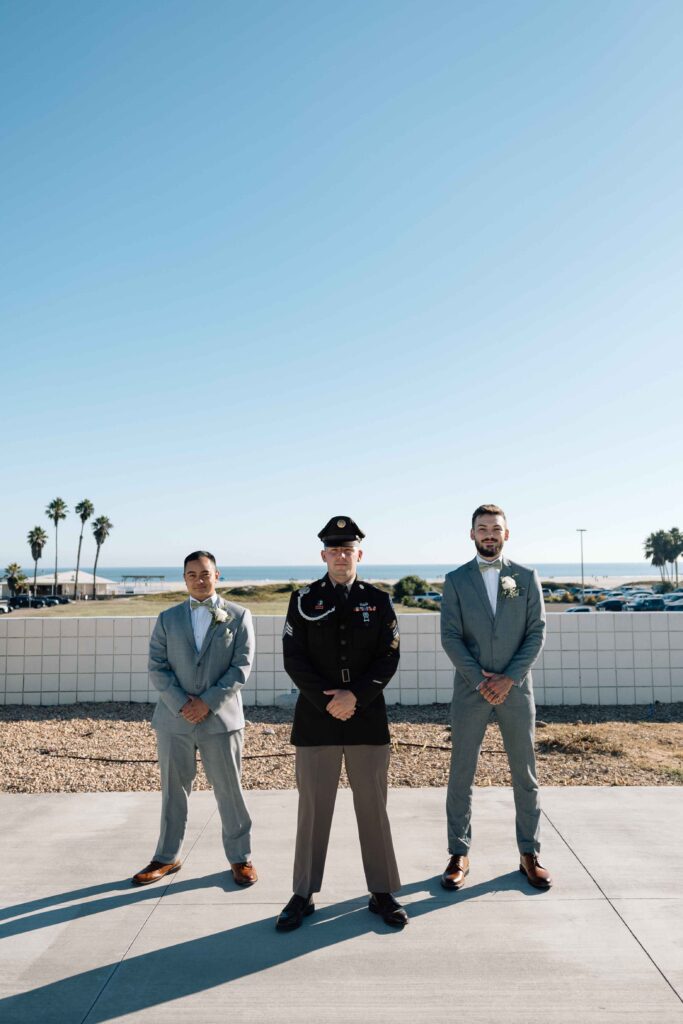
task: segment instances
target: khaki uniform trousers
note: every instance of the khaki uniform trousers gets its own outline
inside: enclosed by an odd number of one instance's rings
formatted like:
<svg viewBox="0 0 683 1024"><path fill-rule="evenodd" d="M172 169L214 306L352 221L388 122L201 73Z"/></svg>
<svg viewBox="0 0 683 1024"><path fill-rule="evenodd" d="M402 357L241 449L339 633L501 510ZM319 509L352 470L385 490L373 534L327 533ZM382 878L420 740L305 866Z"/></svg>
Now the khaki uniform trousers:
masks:
<svg viewBox="0 0 683 1024"><path fill-rule="evenodd" d="M379 745L352 745L300 746L296 748L296 775L299 794L297 829L293 879L293 892L305 898L321 888L332 820L343 758L352 792L367 886L370 892L397 892L401 887L386 807L387 799L387 781L390 745Z"/></svg>

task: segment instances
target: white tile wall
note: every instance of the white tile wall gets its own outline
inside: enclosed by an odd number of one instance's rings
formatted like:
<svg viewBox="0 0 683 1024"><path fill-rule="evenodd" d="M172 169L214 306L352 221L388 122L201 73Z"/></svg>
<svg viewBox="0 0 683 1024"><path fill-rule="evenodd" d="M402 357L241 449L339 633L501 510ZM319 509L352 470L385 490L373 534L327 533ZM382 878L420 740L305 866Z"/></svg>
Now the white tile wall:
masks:
<svg viewBox="0 0 683 1024"><path fill-rule="evenodd" d="M624 704L683 701L683 615L675 613L608 613L581 616L558 614L549 615L546 646L533 671L537 704ZM137 702L155 701L158 695L147 679L147 651L155 618L51 618L0 616L0 704L65 704L81 701L131 700ZM419 704L450 701L453 669L439 642L439 614L400 614L399 619L402 647L401 666L384 693L388 703ZM280 648L284 616L254 616L258 657L243 695L246 703L268 705L293 688L284 670Z"/></svg>

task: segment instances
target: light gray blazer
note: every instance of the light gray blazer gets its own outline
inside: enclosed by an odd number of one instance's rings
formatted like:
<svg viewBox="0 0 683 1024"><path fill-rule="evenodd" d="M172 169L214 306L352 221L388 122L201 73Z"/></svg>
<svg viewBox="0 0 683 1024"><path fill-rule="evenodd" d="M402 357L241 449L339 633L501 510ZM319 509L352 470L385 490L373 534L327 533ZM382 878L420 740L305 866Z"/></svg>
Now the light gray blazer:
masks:
<svg viewBox="0 0 683 1024"><path fill-rule="evenodd" d="M475 689L482 680L482 670L508 675L519 685L531 687L530 670L542 649L545 636L545 611L540 582L536 571L503 558L500 578L511 576L517 585L518 596L506 597L499 582L496 612L494 616L480 569L476 558L446 575L441 610L441 638L443 647L456 669L455 677Z"/></svg>
<svg viewBox="0 0 683 1024"><path fill-rule="evenodd" d="M228 612L229 618L226 622L210 625L201 649L197 653L192 625L189 600L160 613L150 640L149 671L151 681L161 695L151 722L155 729L173 733L191 733L195 729L207 732L231 731L243 728L245 723L240 690L248 678L255 652L255 643L251 612L246 608L219 598L219 605ZM179 713L189 696L200 696L214 712L198 725L189 724Z"/></svg>

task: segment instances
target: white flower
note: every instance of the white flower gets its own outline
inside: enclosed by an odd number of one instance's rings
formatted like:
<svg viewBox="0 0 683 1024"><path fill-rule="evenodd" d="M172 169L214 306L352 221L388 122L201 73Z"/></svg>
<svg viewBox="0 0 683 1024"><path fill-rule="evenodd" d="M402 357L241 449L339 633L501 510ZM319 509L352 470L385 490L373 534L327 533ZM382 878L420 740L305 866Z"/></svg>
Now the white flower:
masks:
<svg viewBox="0 0 683 1024"><path fill-rule="evenodd" d="M213 620L212 625L215 626L232 620L229 612L219 605L213 605L208 608Z"/></svg>
<svg viewBox="0 0 683 1024"><path fill-rule="evenodd" d="M234 636L233 632L229 629L227 629L224 635L224 642L226 647L229 647L233 640Z"/></svg>
<svg viewBox="0 0 683 1024"><path fill-rule="evenodd" d="M500 578L500 585L503 595L507 598L515 598L520 595L516 580L511 576L505 576Z"/></svg>

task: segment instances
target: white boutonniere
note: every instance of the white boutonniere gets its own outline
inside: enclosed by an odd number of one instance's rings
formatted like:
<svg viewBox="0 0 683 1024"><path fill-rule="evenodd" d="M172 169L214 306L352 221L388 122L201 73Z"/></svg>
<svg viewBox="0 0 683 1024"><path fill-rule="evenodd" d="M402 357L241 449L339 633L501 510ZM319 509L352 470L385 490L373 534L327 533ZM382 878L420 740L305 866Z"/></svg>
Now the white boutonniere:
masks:
<svg viewBox="0 0 683 1024"><path fill-rule="evenodd" d="M215 627L219 625L226 624L224 636L224 643L227 649L234 639L234 632L228 627L234 617L224 608L219 605L215 605L209 609L212 616L212 626Z"/></svg>
<svg viewBox="0 0 683 1024"><path fill-rule="evenodd" d="M503 596L510 599L518 597L520 593L520 590L514 577L510 576L502 576L500 579L500 585Z"/></svg>

